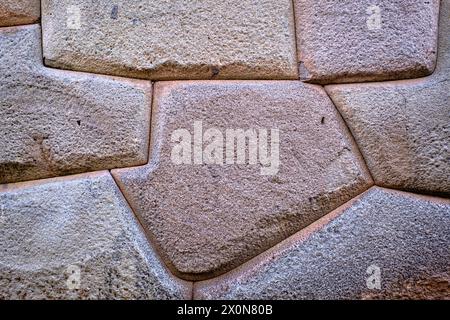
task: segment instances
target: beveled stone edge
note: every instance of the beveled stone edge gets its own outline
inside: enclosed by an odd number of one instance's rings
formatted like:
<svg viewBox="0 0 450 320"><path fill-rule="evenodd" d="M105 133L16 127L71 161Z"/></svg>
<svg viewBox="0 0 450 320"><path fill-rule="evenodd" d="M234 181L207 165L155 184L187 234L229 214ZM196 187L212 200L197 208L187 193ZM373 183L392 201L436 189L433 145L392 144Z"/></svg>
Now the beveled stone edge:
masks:
<svg viewBox="0 0 450 320"><path fill-rule="evenodd" d="M430 202L437 204L450 205L450 199L437 197L428 195L417 194L399 190L381 187L374 185L365 191L311 224L267 250L244 263L238 267L220 276L202 281L195 281L193 285L194 286L193 295L193 300L202 300L206 299L205 292L212 288L218 288L229 281L241 277L246 278L251 276L252 272L269 263L296 245L303 243L314 234L325 227L330 223L341 216L357 202L361 200L371 192L377 191L383 191L387 193L398 195L406 198Z"/></svg>
<svg viewBox="0 0 450 320"><path fill-rule="evenodd" d="M148 248L154 255L158 263L169 276L184 289L183 291L189 292L190 297L188 298L192 300L193 290L193 282L188 280L183 279L175 275L167 266L163 259L162 259L158 249L154 246L152 241L148 237L147 233L138 217L120 188L109 170L103 170L97 171L66 176L57 177L7 184L0 184L0 195L25 190L30 188L54 184L58 183L80 181L100 178L104 178L111 182L111 187L116 191L120 201L127 207L132 214L129 218L134 220L141 233L141 236L145 237Z"/></svg>

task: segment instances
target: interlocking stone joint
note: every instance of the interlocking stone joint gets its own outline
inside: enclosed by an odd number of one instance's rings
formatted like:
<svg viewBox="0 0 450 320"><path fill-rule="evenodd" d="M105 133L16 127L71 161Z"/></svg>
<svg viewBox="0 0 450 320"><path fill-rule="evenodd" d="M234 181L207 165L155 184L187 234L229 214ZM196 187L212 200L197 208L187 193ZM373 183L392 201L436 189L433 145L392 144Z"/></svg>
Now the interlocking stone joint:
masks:
<svg viewBox="0 0 450 320"><path fill-rule="evenodd" d="M442 1L440 24L439 53L435 72L431 76L421 79L361 84L331 85L325 87L330 96L350 128L372 174L376 184L381 186L450 197L450 153L449 149L450 133L450 36L450 1Z"/></svg>
<svg viewBox="0 0 450 320"><path fill-rule="evenodd" d="M148 165L135 168L112 170L114 177L133 208L152 237L162 256L173 272L184 279L195 280L209 278L228 271L279 242L370 187L373 182L346 127L339 114L321 87L302 83L298 81L191 81L156 83L153 109L150 157ZM276 175L260 175L260 165L213 164L175 163L171 160L173 148L172 132L200 120L205 128L217 128L223 132L227 129L276 128L280 131L279 146L280 164Z"/></svg>
<svg viewBox="0 0 450 320"><path fill-rule="evenodd" d="M140 165L147 162L152 91L151 82L50 69L43 66L40 36L41 30L38 25L16 27L0 28L0 183L7 183L37 179L98 170Z"/></svg>

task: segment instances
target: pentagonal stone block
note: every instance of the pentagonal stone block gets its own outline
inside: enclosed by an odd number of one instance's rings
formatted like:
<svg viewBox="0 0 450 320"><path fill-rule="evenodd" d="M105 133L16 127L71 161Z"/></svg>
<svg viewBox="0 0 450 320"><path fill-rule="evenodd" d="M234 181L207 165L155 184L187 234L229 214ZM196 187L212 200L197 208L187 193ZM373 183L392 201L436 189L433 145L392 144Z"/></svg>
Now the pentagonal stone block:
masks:
<svg viewBox="0 0 450 320"><path fill-rule="evenodd" d="M167 271L148 243L140 227L131 210L108 172L95 173L47 180L6 185L0 187L0 280L0 299L189 299L191 295L191 284L175 278Z"/></svg>
<svg viewBox="0 0 450 320"><path fill-rule="evenodd" d="M450 298L450 270L449 266L450 252L450 200L416 195L374 187L361 196L300 232L291 238L236 270L222 277L208 281L196 283L194 297L198 299L446 299Z"/></svg>
<svg viewBox="0 0 450 320"><path fill-rule="evenodd" d="M326 89L347 122L378 185L415 191L450 195L450 154L449 150L450 132L450 43L449 39L450 25L448 18L450 14L450 1L443 1L441 8L441 20L438 62L436 70L432 76L422 79L380 83L327 86Z"/></svg>
<svg viewBox="0 0 450 320"><path fill-rule="evenodd" d="M295 5L297 24L297 38L300 66L300 79L322 84L331 83L378 81L421 77L432 73L435 65L438 27L439 0L421 1L395 0L383 0L374 2L370 0L348 1L325 0L321 1L309 0L294 0Z"/></svg>
<svg viewBox="0 0 450 320"><path fill-rule="evenodd" d="M144 0L134 1L120 0L112 2L108 0L74 2L70 0L43 0L43 44L45 61L47 65L59 68L151 79L281 79L296 79L297 75L293 13L291 0L270 0L264 1L244 0L212 0L196 1L174 0Z"/></svg>
<svg viewBox="0 0 450 320"><path fill-rule="evenodd" d="M0 27L6 26L10 26L28 24L34 23L38 21L40 17L40 0L2 0L0 4Z"/></svg>
<svg viewBox="0 0 450 320"><path fill-rule="evenodd" d="M45 68L42 64L40 29L37 25L22 27L7 28L0 30L0 183L21 181L95 170L144 164L147 159L151 97L151 84L147 82L61 71Z"/></svg>
<svg viewBox="0 0 450 320"><path fill-rule="evenodd" d="M114 170L113 174L124 193L161 250L166 262L176 274L187 279L200 279L225 272L265 250L334 209L369 187L372 182L345 126L335 108L321 87L291 81L248 82L244 81L157 82L155 89L155 101L152 118L151 159L148 165L136 168ZM246 135L237 140L234 135L239 128Z"/></svg>

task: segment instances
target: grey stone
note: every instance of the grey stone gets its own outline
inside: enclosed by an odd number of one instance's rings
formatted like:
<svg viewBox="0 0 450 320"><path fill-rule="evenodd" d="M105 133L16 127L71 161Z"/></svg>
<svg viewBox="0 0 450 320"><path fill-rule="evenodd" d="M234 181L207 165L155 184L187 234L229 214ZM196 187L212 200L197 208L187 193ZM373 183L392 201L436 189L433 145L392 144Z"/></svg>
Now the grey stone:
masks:
<svg viewBox="0 0 450 320"><path fill-rule="evenodd" d="M448 36L450 32L450 1L443 1L441 7L439 52L436 70L432 76L421 79L365 84L355 84L327 86L327 91L349 126L357 142L377 185L426 193L450 195L450 153L449 149L450 133L450 41Z"/></svg>
<svg viewBox="0 0 450 320"><path fill-rule="evenodd" d="M318 221L272 249L230 273L219 278L195 284L194 295L196 299L384 299L450 299L450 200L416 195L374 187L361 196ZM376 279L379 274L379 287Z"/></svg>
<svg viewBox="0 0 450 320"><path fill-rule="evenodd" d="M196 1L174 0L140 0L136 1L118 0L79 1L75 4L70 0L42 0L44 58L47 65L59 68L158 80L183 79L297 79L294 25L292 4L290 0L267 0L263 1L245 0L210 0Z"/></svg>
<svg viewBox="0 0 450 320"><path fill-rule="evenodd" d="M0 4L0 27L9 26L28 24L34 23L38 21L40 17L40 0L2 0Z"/></svg>
<svg viewBox="0 0 450 320"><path fill-rule="evenodd" d="M298 57L300 64L300 78L306 81L323 84L374 81L414 78L428 75L432 73L435 68L438 27L439 0L421 1L399 0L381 0L375 1L369 0L347 1L325 0L294 0L296 10ZM379 25L377 21L378 11L381 18Z"/></svg>
<svg viewBox="0 0 450 320"><path fill-rule="evenodd" d="M0 183L5 183L37 179L74 173L138 165L146 163L148 154L149 124L151 105L151 86L149 82L62 71L45 68L42 63L42 58L39 25L25 26L0 29Z"/></svg>
<svg viewBox="0 0 450 320"><path fill-rule="evenodd" d="M372 186L372 181L352 139L337 111L321 87L304 84L299 81L194 81L156 83L152 116L152 134L150 163L142 167L113 170L113 176L159 247L165 261L174 273L186 279L203 279L226 272L274 245ZM185 129L192 134L195 121L202 121L203 133L214 128L222 134L222 143L226 137L226 129L254 130L260 135L260 129L279 129L279 166L268 175L263 175L261 161L251 164L248 159L241 164L210 163L193 163L191 154L188 163L176 164L171 156L176 144L171 135L179 129ZM203 150L211 141L204 137ZM223 153L221 148L216 154Z"/></svg>
<svg viewBox="0 0 450 320"><path fill-rule="evenodd" d="M191 284L175 278L167 271L148 243L140 226L109 173L105 171L96 173L0 186L0 299L189 299L191 295Z"/></svg>

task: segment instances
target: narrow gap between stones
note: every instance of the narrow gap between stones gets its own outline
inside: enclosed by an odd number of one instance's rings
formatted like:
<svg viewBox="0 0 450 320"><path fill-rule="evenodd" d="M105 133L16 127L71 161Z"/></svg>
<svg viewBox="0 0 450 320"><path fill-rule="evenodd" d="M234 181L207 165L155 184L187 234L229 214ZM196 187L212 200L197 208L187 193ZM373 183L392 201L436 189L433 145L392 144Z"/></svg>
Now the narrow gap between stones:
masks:
<svg viewBox="0 0 450 320"><path fill-rule="evenodd" d="M192 300L196 300L195 297L197 283L204 281L208 281L216 279L219 279L235 272L239 269L247 266L252 266L252 261L258 261L259 257L266 255L270 251L274 250L274 248L282 244L298 234L309 228L314 225L320 225L316 228L321 228L326 225L327 221L331 221L342 215L346 208L351 207L352 203L362 196L370 190L374 188L380 188L385 190L390 191L401 193L405 196L417 196L422 197L426 199L430 197L435 198L431 200L439 201L441 199L448 199L444 197L434 196L427 194L420 194L412 192L396 189L374 185L372 185L354 197L315 221L294 233L288 237L271 247L250 259L244 262L240 265L225 273L218 276L199 281L193 281L192 288L193 291L192 296ZM329 218L331 217L335 215L337 216L333 218Z"/></svg>
<svg viewBox="0 0 450 320"><path fill-rule="evenodd" d="M248 263L262 255L265 255L267 252L272 250L279 245L303 230L310 227L312 225L327 218L331 214L338 210L345 207L349 203L350 203L365 193L372 188L377 186L373 184L369 186L361 192L350 199L336 208L327 213L318 219L314 221L300 229L296 231L282 240L269 247L263 251L256 255L242 262L241 264L226 272L218 274L217 276L205 277L205 279L199 280L191 280L194 284L198 282L207 281L214 279L219 278L235 271L240 268L244 265ZM401 192L410 193L406 191L396 190ZM387 189L389 188L384 188Z"/></svg>
<svg viewBox="0 0 450 320"><path fill-rule="evenodd" d="M359 154L370 176L374 185L376 185L375 180L371 171L368 165L363 153L362 153L360 148L351 129L345 120L345 119L338 108L337 108L335 103L331 97L328 93L324 86L321 86L323 90L326 94L332 103L335 109L339 115L346 128L350 135L353 142L356 147Z"/></svg>
<svg viewBox="0 0 450 320"><path fill-rule="evenodd" d="M297 25L296 21L297 21L296 17L295 6L294 0L291 1L292 7L292 12L294 35L295 55L296 66L298 77L299 78L300 78L299 69L299 46L297 34Z"/></svg>
<svg viewBox="0 0 450 320"><path fill-rule="evenodd" d="M124 192L121 188L120 185L111 172L111 170L108 170L109 173L118 189L122 195L127 204L134 216L146 238L148 243L152 250L158 258L160 262L171 275L183 281L187 282L191 284L191 301L193 296L193 281L189 281L181 278L175 274L170 266L166 263L166 259L163 259L164 255L151 234L145 227L140 217L127 198Z"/></svg>

